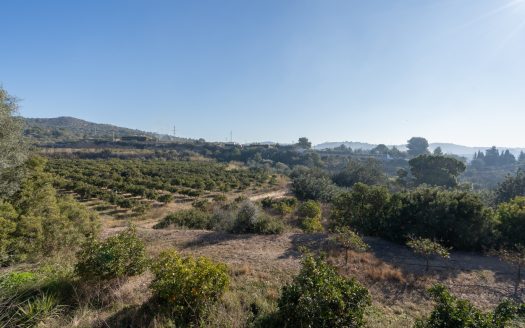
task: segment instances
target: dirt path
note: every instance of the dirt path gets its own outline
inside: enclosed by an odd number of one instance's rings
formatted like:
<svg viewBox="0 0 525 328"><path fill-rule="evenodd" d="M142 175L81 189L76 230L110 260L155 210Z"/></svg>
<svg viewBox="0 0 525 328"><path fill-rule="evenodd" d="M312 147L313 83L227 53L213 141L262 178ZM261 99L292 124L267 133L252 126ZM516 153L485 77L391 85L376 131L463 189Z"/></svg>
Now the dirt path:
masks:
<svg viewBox="0 0 525 328"><path fill-rule="evenodd" d="M257 201L261 200L265 198L274 198L278 199L279 198L283 198L289 195L290 194L289 190L280 190L276 191L273 191L260 194L253 195L248 198L252 201Z"/></svg>

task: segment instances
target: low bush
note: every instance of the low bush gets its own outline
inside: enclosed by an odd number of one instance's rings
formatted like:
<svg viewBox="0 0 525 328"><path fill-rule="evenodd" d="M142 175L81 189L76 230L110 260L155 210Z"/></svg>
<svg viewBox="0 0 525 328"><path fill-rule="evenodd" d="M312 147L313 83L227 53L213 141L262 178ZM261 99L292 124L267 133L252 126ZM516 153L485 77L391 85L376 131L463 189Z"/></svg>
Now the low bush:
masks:
<svg viewBox="0 0 525 328"><path fill-rule="evenodd" d="M147 259L143 242L137 237L135 228L131 227L117 235L110 237L103 241L92 239L86 243L77 255L78 261L75 268L76 273L83 279L88 280L106 280L141 274L147 268Z"/></svg>
<svg viewBox="0 0 525 328"><path fill-rule="evenodd" d="M299 206L299 207L297 211L298 216L301 218L316 218L321 216L321 207L319 202L311 200L308 201L304 202Z"/></svg>
<svg viewBox="0 0 525 328"><path fill-rule="evenodd" d="M184 322L192 321L198 318L206 308L218 300L227 288L229 284L228 268L223 264L214 262L204 257L195 258L191 257L182 257L174 250L161 253L157 261L153 262L152 269L155 276L151 286L156 295L166 304L169 311L177 319Z"/></svg>
<svg viewBox="0 0 525 328"><path fill-rule="evenodd" d="M301 271L291 284L283 287L282 294L278 302L278 317L281 322L280 326L289 327L362 327L364 323L364 311L371 303L369 292L355 280L346 278L338 274L335 270L321 258L307 255L303 261Z"/></svg>
<svg viewBox="0 0 525 328"><path fill-rule="evenodd" d="M260 212L256 205L249 201L245 201L240 206L237 212L236 220L232 227L230 232L235 233L248 233L271 234L280 234L284 229L284 224L282 220Z"/></svg>
<svg viewBox="0 0 525 328"><path fill-rule="evenodd" d="M503 328L521 312L523 312L523 306L519 307L511 301L505 301L499 304L493 312L489 313L484 313L467 300L459 299L455 297L442 285L436 285L428 291L436 303L436 304L430 316L420 320L416 323L415 328L440 328L444 327L467 328Z"/></svg>
<svg viewBox="0 0 525 328"><path fill-rule="evenodd" d="M257 220L252 228L252 232L260 234L279 234L283 232L285 228L285 225L281 219L268 215L261 214L257 218Z"/></svg>
<svg viewBox="0 0 525 328"><path fill-rule="evenodd" d="M322 232L324 229L319 217L312 218L308 217L301 219L300 223L301 227L302 230L307 233L311 233Z"/></svg>
<svg viewBox="0 0 525 328"><path fill-rule="evenodd" d="M166 228L170 226L174 226L186 228L191 229L211 229L210 216L209 214L199 209L190 209L186 210L181 210L168 215L164 219L154 226L155 229L159 229Z"/></svg>

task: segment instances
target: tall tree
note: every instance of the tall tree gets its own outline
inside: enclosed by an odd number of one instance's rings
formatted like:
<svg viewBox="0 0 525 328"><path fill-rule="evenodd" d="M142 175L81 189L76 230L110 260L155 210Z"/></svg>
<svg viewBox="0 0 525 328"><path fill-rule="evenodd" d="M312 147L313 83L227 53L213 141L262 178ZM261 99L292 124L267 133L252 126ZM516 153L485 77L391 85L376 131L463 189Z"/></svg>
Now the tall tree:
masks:
<svg viewBox="0 0 525 328"><path fill-rule="evenodd" d="M425 155L421 155L409 161L411 172L416 179L416 184L425 184L437 186L454 187L457 185L457 178L459 174L465 171L466 167L464 163L454 158L442 156Z"/></svg>
<svg viewBox="0 0 525 328"><path fill-rule="evenodd" d="M428 149L429 145L427 140L425 138L419 137L412 137L408 142L407 146L408 150L407 153L413 157L429 153Z"/></svg>
<svg viewBox="0 0 525 328"><path fill-rule="evenodd" d="M7 91L0 87L0 198L8 197L17 191L22 171L21 167L27 156L27 148L23 138L23 121L16 116L18 108L17 99L7 93Z"/></svg>
<svg viewBox="0 0 525 328"><path fill-rule="evenodd" d="M306 137L302 137L300 138L299 139L297 145L302 148L306 149L310 149L312 145L310 141Z"/></svg>

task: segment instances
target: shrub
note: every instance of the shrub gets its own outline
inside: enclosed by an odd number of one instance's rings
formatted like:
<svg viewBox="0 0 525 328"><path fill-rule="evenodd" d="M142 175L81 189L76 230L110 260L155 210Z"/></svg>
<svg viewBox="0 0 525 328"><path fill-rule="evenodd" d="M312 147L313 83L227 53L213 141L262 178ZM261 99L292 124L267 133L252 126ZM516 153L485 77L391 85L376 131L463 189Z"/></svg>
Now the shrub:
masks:
<svg viewBox="0 0 525 328"><path fill-rule="evenodd" d="M507 202L519 196L525 196L525 170L519 169L514 177L510 175L506 177L504 181L499 184L496 191L496 201L499 203L503 202Z"/></svg>
<svg viewBox="0 0 525 328"><path fill-rule="evenodd" d="M444 258L449 258L450 254L448 249L444 247L439 243L426 238L418 238L410 237L406 245L415 253L420 255L424 258L426 262L425 271L429 271L429 264L431 256L438 256Z"/></svg>
<svg viewBox="0 0 525 328"><path fill-rule="evenodd" d="M331 216L332 224L339 227L346 226L351 226L363 233L369 235L380 235L383 231L382 225L384 225L384 221L391 216L391 211L395 204L391 200L391 195L385 187L381 186L370 186L360 183L356 183L353 187L351 191L340 194L334 201Z"/></svg>
<svg viewBox="0 0 525 328"><path fill-rule="evenodd" d="M292 180L292 189L294 193L299 199L308 200L318 200L328 202L332 200L337 194L338 190L332 181L331 178L321 171L315 170L301 169L303 170L296 170L291 174Z"/></svg>
<svg viewBox="0 0 525 328"><path fill-rule="evenodd" d="M321 232L324 230L323 226L319 217L315 217L311 218L307 217L300 220L301 228L304 232L309 233Z"/></svg>
<svg viewBox="0 0 525 328"><path fill-rule="evenodd" d="M484 313L468 301L456 298L442 285L436 285L428 291L436 303L432 312L429 317L418 321L415 326L417 328L439 328L446 327L469 328L504 328L508 322L514 318L518 313L518 306L509 301L505 301L499 304L493 313Z"/></svg>
<svg viewBox="0 0 525 328"><path fill-rule="evenodd" d="M500 204L497 210L497 217L499 221L498 229L501 235L502 243L507 245L511 245L525 242L525 197L518 197L507 203Z"/></svg>
<svg viewBox="0 0 525 328"><path fill-rule="evenodd" d="M141 274L146 269L147 259L143 242L136 236L135 228L131 227L115 236L110 237L103 241L92 239L86 243L77 255L78 261L75 268L76 273L85 280L106 280Z"/></svg>
<svg viewBox="0 0 525 328"><path fill-rule="evenodd" d="M283 232L285 228L283 221L279 218L273 217L269 215L261 214L256 219L255 225L251 228L252 232L260 234L279 234Z"/></svg>
<svg viewBox="0 0 525 328"><path fill-rule="evenodd" d="M240 205L235 222L232 227L230 232L235 233L249 233L272 234L280 234L284 229L284 224L281 220L260 212L256 206L251 201L245 201Z"/></svg>
<svg viewBox="0 0 525 328"><path fill-rule="evenodd" d="M161 194L157 199L158 201L163 203L166 204L171 202L172 200L173 202L173 195L171 194Z"/></svg>
<svg viewBox="0 0 525 328"><path fill-rule="evenodd" d="M244 201L240 206L238 210L235 224L232 230L233 233L249 233L254 232L254 228L256 225L259 212L256 206L252 202L248 201Z"/></svg>
<svg viewBox="0 0 525 328"><path fill-rule="evenodd" d="M364 323L363 319L365 308L370 305L371 301L368 290L353 279L349 279L340 275L322 259L308 255L303 261L303 267L292 283L282 288L282 294L278 302L278 317L283 322L281 326L296 327L362 327Z"/></svg>
<svg viewBox="0 0 525 328"><path fill-rule="evenodd" d="M297 200L295 198L291 198L273 199L268 197L264 199L261 202L262 207L266 209L270 209L274 210L281 215L286 215L292 213L295 208L297 204Z"/></svg>
<svg viewBox="0 0 525 328"><path fill-rule="evenodd" d="M182 227L190 229L211 229L210 216L209 214L201 210L197 209L189 209L187 210L181 210L168 215L164 219L154 226L155 229L160 229L168 227L172 225L179 227Z"/></svg>
<svg viewBox="0 0 525 328"><path fill-rule="evenodd" d="M317 218L321 216L321 207L319 203L315 201L311 200L310 200L301 204L298 209L298 213L299 217L304 218Z"/></svg>
<svg viewBox="0 0 525 328"><path fill-rule="evenodd" d="M214 262L204 257L195 258L189 257L183 258L175 251L166 251L161 253L158 259L152 266L152 270L155 276L151 286L156 295L168 305L171 313L181 320L188 321L196 319L209 306L218 300L224 292L229 284L229 279L227 267L223 264Z"/></svg>
<svg viewBox="0 0 525 328"><path fill-rule="evenodd" d="M210 219L210 224L213 230L218 231L228 232L232 231L235 224L236 218L235 212L233 210L225 209L216 209Z"/></svg>

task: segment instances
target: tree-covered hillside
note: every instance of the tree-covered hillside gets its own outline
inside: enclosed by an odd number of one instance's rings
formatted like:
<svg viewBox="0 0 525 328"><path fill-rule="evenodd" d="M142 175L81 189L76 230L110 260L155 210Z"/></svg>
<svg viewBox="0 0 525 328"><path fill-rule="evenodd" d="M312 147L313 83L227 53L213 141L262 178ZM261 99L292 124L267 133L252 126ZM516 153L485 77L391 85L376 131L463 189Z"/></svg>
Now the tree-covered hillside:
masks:
<svg viewBox="0 0 525 328"><path fill-rule="evenodd" d="M158 134L144 131L120 127L108 124L102 124L94 123L71 117L59 117L55 118L25 118L25 127L24 134L29 137L35 142L40 143L47 143L67 141L74 141L88 139L109 139L127 137L135 137L139 136L153 139L172 140L179 139L171 136Z"/></svg>

